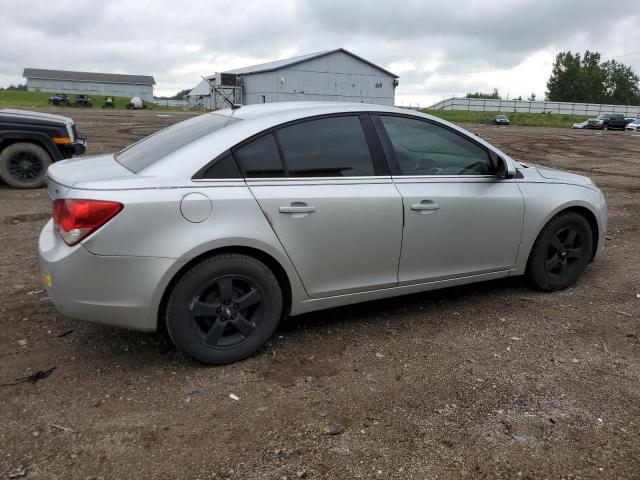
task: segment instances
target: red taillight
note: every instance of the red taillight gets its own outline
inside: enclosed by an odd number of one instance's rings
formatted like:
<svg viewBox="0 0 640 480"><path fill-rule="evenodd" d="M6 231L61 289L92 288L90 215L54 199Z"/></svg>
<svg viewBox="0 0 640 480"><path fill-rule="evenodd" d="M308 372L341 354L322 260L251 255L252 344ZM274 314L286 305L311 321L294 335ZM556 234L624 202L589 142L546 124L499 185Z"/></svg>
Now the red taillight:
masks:
<svg viewBox="0 0 640 480"><path fill-rule="evenodd" d="M53 215L54 225L66 243L71 246L76 244L101 227L123 209L123 204L117 202L96 200L74 199L59 199L54 201Z"/></svg>

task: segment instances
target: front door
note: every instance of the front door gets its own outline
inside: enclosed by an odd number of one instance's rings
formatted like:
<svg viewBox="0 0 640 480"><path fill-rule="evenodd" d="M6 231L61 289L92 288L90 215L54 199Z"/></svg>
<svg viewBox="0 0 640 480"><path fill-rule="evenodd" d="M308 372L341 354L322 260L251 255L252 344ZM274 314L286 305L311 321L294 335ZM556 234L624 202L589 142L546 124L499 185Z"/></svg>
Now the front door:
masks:
<svg viewBox="0 0 640 480"><path fill-rule="evenodd" d="M484 146L456 131L434 123L404 116L381 116L378 124L384 130L394 163L394 182L402 196L405 219L399 273L399 284L406 284L447 279L485 273L506 271L514 266L521 238L524 210L523 197L514 179L499 179L494 174L495 169L488 151Z"/></svg>
<svg viewBox="0 0 640 480"><path fill-rule="evenodd" d="M363 127L364 118L352 115L307 120L283 127L234 151L251 190L295 267L310 297L323 297L397 285L397 273L402 237L402 200L389 175L379 175L380 169Z"/></svg>

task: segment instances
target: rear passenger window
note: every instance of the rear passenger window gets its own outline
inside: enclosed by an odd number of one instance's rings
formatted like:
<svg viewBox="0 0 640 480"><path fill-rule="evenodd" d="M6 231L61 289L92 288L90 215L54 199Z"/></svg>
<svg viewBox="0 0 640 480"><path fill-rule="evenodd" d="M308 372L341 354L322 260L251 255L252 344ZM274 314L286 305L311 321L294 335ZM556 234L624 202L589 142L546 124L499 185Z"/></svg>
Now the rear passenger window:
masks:
<svg viewBox="0 0 640 480"><path fill-rule="evenodd" d="M493 169L488 153L485 149L460 135L445 128L428 122L397 116L380 116L393 147L399 166L401 175L489 175L493 173Z"/></svg>
<svg viewBox="0 0 640 480"><path fill-rule="evenodd" d="M358 116L342 116L308 121L285 127L277 131L278 140L282 151L284 161L290 177L324 177L347 176L371 176L375 174L372 159L364 133Z"/></svg>
<svg viewBox="0 0 640 480"><path fill-rule="evenodd" d="M284 171L276 143L273 134L267 134L254 141L235 150L235 154L238 161L247 178L264 177L280 177L284 176Z"/></svg>
<svg viewBox="0 0 640 480"><path fill-rule="evenodd" d="M213 179L243 178L233 157L229 152L216 161L212 166L207 169L202 178Z"/></svg>

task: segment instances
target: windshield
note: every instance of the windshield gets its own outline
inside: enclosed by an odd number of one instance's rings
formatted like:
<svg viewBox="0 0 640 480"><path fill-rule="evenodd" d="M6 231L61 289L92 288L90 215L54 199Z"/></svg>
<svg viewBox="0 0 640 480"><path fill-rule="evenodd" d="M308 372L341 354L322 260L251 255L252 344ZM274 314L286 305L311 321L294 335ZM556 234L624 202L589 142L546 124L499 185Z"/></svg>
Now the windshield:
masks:
<svg viewBox="0 0 640 480"><path fill-rule="evenodd" d="M223 128L228 125L240 121L232 117L209 113L200 115L166 128L122 150L115 155L116 161L132 172L137 173L161 159L194 141Z"/></svg>
<svg viewBox="0 0 640 480"><path fill-rule="evenodd" d="M607 119L611 116L608 114L603 114L596 117L599 119Z"/></svg>

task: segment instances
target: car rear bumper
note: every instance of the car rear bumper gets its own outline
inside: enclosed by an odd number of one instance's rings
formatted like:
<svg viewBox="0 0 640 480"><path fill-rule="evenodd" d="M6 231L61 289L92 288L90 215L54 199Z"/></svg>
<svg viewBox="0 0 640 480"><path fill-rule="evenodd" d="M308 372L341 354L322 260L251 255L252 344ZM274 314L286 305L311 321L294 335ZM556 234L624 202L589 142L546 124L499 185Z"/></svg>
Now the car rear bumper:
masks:
<svg viewBox="0 0 640 480"><path fill-rule="evenodd" d="M43 228L40 235L38 249L40 265L46 289L56 308L63 314L82 320L142 331L154 331L157 327L157 312L168 274L178 262L174 259L150 257L112 256L93 255L80 244L72 247L67 246L54 229L52 219Z"/></svg>

